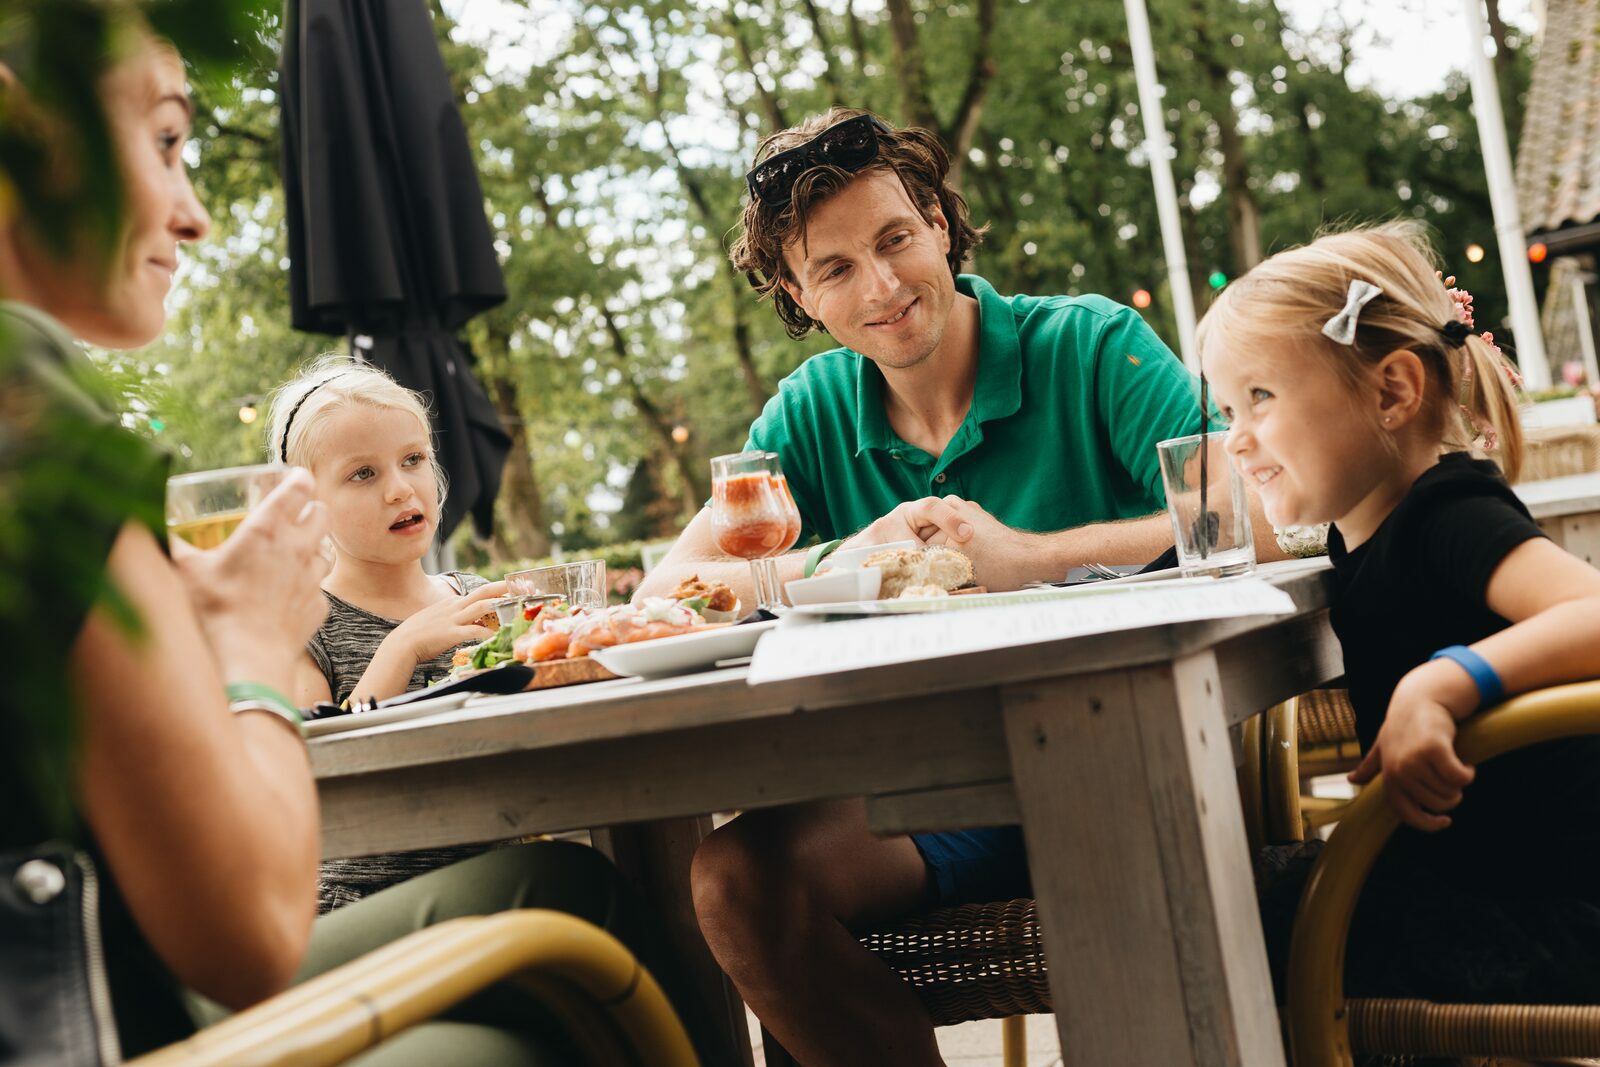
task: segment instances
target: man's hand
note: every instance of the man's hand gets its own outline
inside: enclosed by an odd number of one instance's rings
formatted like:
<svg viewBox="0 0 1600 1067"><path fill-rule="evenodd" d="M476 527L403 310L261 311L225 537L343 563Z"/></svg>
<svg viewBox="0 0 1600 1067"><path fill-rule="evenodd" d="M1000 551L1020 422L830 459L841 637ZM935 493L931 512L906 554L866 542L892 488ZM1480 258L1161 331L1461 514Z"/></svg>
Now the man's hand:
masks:
<svg viewBox="0 0 1600 1067"><path fill-rule="evenodd" d="M1448 707L1409 676L1397 686L1383 724L1374 745L1348 779L1355 784L1365 784L1383 772L1387 799L1403 822L1419 830L1432 832L1448 827L1452 821L1446 813L1460 804L1463 789L1475 779L1475 769L1461 760L1454 750L1456 719Z"/></svg>
<svg viewBox="0 0 1600 1067"><path fill-rule="evenodd" d="M940 500L954 516L958 526L964 526L973 531L968 539L960 541L947 537L941 528L923 540L928 544L945 545L962 551L973 563L976 583L993 591L1013 591L1038 576L1041 535L1013 529L1001 522L976 503L951 495Z"/></svg>
<svg viewBox="0 0 1600 1067"><path fill-rule="evenodd" d="M949 544L953 547L962 547L974 536L974 529L970 521L949 502L960 500L954 497L944 498L927 497L903 503L841 544L840 548L856 548L911 539L926 543Z"/></svg>

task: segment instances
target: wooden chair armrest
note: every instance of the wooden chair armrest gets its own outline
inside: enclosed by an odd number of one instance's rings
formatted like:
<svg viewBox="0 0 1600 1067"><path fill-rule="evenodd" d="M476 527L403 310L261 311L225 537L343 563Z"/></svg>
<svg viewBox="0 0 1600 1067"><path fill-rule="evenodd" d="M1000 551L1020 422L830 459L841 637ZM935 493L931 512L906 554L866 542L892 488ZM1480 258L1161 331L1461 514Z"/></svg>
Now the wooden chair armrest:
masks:
<svg viewBox="0 0 1600 1067"><path fill-rule="evenodd" d="M1300 902L1291 942L1288 981L1290 1043L1295 1067L1349 1067L1353 1062L1343 991L1345 949L1352 917L1362 887L1381 851L1400 823L1385 798L1381 774L1348 806L1315 865ZM1512 750L1547 741L1600 732L1600 680L1535 690L1472 717L1461 725L1455 746L1464 761L1474 765Z"/></svg>
<svg viewBox="0 0 1600 1067"><path fill-rule="evenodd" d="M429 1019L497 981L514 978L563 1016L589 1013L580 1023L593 1030L596 1020L621 1039L638 1063L666 1067L696 1067L698 1060L682 1026L655 980L616 939L593 925L561 912L531 909L451 920L422 930L306 982L176 1044L130 1062L130 1067L319 1067L341 1063L403 1029Z"/></svg>

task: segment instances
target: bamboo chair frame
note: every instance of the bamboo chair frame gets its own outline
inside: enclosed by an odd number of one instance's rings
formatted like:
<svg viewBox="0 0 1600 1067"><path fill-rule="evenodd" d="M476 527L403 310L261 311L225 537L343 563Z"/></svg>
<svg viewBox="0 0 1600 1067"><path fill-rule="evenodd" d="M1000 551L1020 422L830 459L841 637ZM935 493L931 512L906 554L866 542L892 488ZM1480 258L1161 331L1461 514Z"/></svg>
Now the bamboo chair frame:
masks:
<svg viewBox="0 0 1600 1067"><path fill-rule="evenodd" d="M452 920L428 927L306 982L182 1041L129 1062L129 1067L331 1067L373 1047L402 1030L432 1018L497 981L513 980L563 1017L589 1062L647 1067L697 1067L698 1060L685 1031L658 984L623 945L606 932L565 913L530 909Z"/></svg>
<svg viewBox="0 0 1600 1067"><path fill-rule="evenodd" d="M1349 805L1314 867L1299 906L1290 950L1288 1030L1295 1067L1351 1067L1354 1051L1451 1056L1501 1056L1539 1059L1600 1054L1600 1006L1452 1005L1382 999L1346 1001L1343 992L1344 956L1351 920L1363 885L1382 849L1400 823L1385 799L1381 775ZM1600 682L1590 681L1530 692L1473 717L1460 727L1456 748L1464 760L1473 765L1529 744L1600 732Z"/></svg>

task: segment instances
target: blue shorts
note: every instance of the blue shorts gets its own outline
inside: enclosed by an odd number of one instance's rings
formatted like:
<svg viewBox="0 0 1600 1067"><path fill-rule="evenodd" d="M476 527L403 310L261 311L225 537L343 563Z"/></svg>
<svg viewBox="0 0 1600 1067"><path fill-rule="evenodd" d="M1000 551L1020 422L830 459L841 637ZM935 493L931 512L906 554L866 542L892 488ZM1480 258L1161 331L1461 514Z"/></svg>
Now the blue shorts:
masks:
<svg viewBox="0 0 1600 1067"><path fill-rule="evenodd" d="M1032 897L1031 885L1020 827L1010 826L964 831L912 835L912 840L934 876L939 907L971 903L984 903Z"/></svg>

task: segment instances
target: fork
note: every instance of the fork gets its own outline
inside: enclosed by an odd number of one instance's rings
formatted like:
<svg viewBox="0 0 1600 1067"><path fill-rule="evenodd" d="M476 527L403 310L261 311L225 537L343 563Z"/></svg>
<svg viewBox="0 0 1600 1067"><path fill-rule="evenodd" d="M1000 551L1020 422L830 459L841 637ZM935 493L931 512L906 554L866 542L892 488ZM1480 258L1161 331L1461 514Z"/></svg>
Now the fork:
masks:
<svg viewBox="0 0 1600 1067"><path fill-rule="evenodd" d="M1082 566L1093 575L1104 580L1116 579L1124 576L1123 574L1111 568L1101 564L1090 562L1086 562Z"/></svg>

